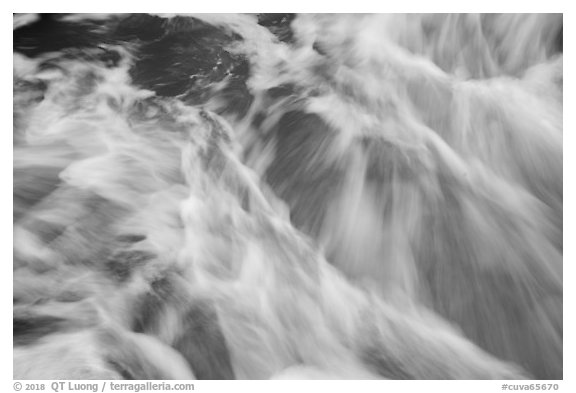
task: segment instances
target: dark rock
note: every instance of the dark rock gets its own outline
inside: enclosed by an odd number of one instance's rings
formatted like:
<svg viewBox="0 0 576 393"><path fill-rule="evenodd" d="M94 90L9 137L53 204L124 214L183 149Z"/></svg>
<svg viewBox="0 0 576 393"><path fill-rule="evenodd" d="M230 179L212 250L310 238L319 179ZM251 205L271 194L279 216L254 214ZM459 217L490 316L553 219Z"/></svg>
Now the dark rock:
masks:
<svg viewBox="0 0 576 393"><path fill-rule="evenodd" d="M221 331L216 313L209 303L205 302L196 301L189 309L184 316L182 333L177 339L173 345L185 358L188 362L196 377L202 380L222 380L235 379L225 338Z"/></svg>
<svg viewBox="0 0 576 393"><path fill-rule="evenodd" d="M65 320L57 317L37 315L15 315L13 319L13 335L14 345L29 345L34 343L43 337L56 332L63 328Z"/></svg>
<svg viewBox="0 0 576 393"><path fill-rule="evenodd" d="M266 179L276 193L290 205L291 218L294 225L313 237L319 234L330 201L340 186L342 181L343 171L331 158L330 147L333 142L334 134L329 127L318 115L305 113L298 111L287 112L281 119L273 131L277 141L277 147L276 156L266 172Z"/></svg>

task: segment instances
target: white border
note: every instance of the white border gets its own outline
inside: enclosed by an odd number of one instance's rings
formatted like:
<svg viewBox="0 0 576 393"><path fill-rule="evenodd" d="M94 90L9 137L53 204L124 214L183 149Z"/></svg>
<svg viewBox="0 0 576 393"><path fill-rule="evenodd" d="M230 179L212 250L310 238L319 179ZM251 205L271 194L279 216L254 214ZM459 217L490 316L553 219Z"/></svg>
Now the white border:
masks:
<svg viewBox="0 0 576 393"><path fill-rule="evenodd" d="M574 225L574 177L576 172L575 157L572 153L574 146L574 121L575 105L573 72L576 68L574 60L574 19L569 0L517 1L482 0L471 4L460 0L402 1L377 1L357 0L338 3L320 2L314 3L308 0L293 0L282 2L258 0L181 1L165 0L152 3L104 0L84 3L77 1L10 1L8 12L1 13L3 30L12 29L12 12L52 12L57 11L122 12L282 12L287 10L302 12L532 12L564 12L565 53L564 98L567 111L564 118L566 163L564 192L568 202L565 208L564 249L564 296L566 300L564 310L564 323L567 334L564 338L564 381L558 381L561 392L576 392L576 373L574 357L576 327L574 323L574 302L575 258L574 249L576 229ZM2 256L0 302L5 320L0 326L2 361L0 391L12 392L12 334L9 330L12 306L10 299L12 295L12 198L8 187L12 181L12 113L12 65L8 55L9 35L5 30L1 37L6 60L2 65L2 76L3 121L1 147L1 183L6 187L0 195L2 199L2 237ZM196 391L232 391L267 392L271 390L280 392L307 391L325 391L400 392L408 391L421 392L500 392L503 381L285 381L242 381L228 382L196 381ZM540 381L526 381L526 383L537 383Z"/></svg>

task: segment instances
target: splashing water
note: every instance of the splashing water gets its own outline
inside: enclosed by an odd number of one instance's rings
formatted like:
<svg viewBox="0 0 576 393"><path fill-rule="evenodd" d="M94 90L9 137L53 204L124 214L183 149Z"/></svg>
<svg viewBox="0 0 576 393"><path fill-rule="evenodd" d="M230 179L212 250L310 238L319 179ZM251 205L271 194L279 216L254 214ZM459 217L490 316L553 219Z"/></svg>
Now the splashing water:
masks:
<svg viewBox="0 0 576 393"><path fill-rule="evenodd" d="M304 378L477 379L562 378L562 78L562 15L223 15L14 15L14 375L15 379L265 379Z"/></svg>

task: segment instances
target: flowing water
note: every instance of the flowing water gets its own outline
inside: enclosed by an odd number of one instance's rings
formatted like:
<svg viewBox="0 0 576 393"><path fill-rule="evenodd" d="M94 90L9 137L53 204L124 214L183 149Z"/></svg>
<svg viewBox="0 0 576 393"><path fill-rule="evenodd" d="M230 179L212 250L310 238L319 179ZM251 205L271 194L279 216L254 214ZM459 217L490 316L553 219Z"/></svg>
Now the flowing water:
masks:
<svg viewBox="0 0 576 393"><path fill-rule="evenodd" d="M562 305L563 113L562 15L440 15L289 15L14 15L14 378L19 379L334 379L562 379Z"/></svg>

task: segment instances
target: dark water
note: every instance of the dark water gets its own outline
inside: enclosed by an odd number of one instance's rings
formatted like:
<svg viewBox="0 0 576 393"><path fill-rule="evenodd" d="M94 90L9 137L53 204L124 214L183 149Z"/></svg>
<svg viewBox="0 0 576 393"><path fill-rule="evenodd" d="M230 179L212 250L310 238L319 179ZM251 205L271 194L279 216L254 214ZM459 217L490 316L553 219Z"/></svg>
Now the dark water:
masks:
<svg viewBox="0 0 576 393"><path fill-rule="evenodd" d="M14 15L14 379L239 379L300 378L481 379L562 379L563 66L561 15L295 15L289 14L172 16L174 15Z"/></svg>

